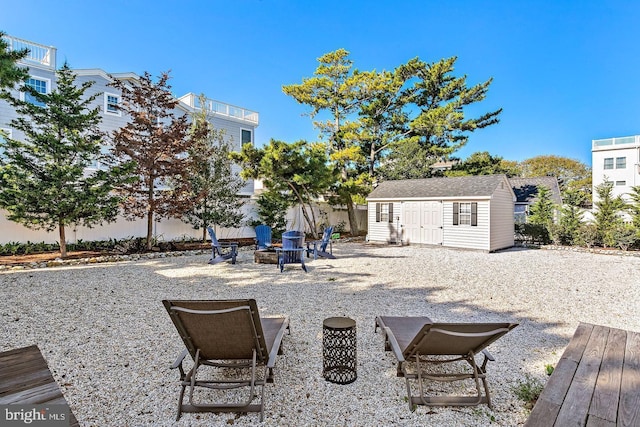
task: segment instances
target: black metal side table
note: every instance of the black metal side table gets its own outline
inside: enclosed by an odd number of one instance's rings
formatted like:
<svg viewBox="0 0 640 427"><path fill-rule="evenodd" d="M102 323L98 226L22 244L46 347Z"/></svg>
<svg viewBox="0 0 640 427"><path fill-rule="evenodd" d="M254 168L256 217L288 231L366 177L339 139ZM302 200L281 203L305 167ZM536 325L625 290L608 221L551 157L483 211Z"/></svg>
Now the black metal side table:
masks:
<svg viewBox="0 0 640 427"><path fill-rule="evenodd" d="M328 381L339 384L349 384L353 382L357 379L357 369L356 371L357 359L356 323L353 319L342 317L332 317L323 320L323 377Z"/></svg>

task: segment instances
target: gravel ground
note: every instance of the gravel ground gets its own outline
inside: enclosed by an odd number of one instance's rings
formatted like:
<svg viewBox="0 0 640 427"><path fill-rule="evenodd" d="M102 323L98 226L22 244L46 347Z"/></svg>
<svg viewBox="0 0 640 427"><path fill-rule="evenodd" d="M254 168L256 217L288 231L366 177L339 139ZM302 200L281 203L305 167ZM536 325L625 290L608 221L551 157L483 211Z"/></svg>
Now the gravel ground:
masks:
<svg viewBox="0 0 640 427"><path fill-rule="evenodd" d="M278 358L274 384L267 385L264 426L366 426L383 425L432 426L521 425L529 414L512 390L527 374L545 381L545 364L556 364L580 321L640 332L640 258L572 252L515 249L492 254L439 248L370 246L360 243L341 243L334 246L335 260L320 259L308 262L309 273L289 264L283 274L274 265L254 264L251 251L241 252L237 264L207 265L208 255L6 272L0 272L0 297L3 301L0 320L0 351L37 343L81 424L86 426L201 425L258 425L258 415L212 414L186 414L175 423L178 389L177 373L168 369L183 346L160 300L164 299L205 299L256 298L262 315L289 315L292 333L283 339L284 354ZM485 405L468 408L420 408L411 413L405 400L405 380L396 377L395 358L384 350L383 336L373 332L376 315L423 315L442 322L517 322L521 325L489 347L496 360L487 369L494 407L493 411ZM322 379L322 320L334 316L349 316L357 321L358 345L358 379L350 385L331 384Z"/></svg>

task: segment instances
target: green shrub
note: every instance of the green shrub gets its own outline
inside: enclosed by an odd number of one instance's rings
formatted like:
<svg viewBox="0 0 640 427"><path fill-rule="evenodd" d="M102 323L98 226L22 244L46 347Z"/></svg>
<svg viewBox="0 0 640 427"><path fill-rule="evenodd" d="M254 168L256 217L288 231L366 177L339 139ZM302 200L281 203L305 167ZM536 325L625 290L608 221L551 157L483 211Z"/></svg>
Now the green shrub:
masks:
<svg viewBox="0 0 640 427"><path fill-rule="evenodd" d="M525 402L525 407L532 409L540 395L544 387L544 385L538 379L531 377L529 374L525 374L525 379L520 381L519 381L517 385L512 386L512 390L519 399Z"/></svg>

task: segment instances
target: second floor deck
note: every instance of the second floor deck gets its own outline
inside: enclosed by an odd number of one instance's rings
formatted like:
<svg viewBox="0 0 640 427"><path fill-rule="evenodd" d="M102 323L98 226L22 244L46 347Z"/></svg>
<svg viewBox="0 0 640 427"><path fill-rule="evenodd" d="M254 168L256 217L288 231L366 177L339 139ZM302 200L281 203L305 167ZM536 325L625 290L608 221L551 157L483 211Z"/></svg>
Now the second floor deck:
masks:
<svg viewBox="0 0 640 427"><path fill-rule="evenodd" d="M22 63L29 66L36 66L47 69L54 70L56 69L56 48L51 46L47 46L7 35L3 36L3 37L7 43L10 51L18 51L24 49L28 50L27 56L20 61Z"/></svg>

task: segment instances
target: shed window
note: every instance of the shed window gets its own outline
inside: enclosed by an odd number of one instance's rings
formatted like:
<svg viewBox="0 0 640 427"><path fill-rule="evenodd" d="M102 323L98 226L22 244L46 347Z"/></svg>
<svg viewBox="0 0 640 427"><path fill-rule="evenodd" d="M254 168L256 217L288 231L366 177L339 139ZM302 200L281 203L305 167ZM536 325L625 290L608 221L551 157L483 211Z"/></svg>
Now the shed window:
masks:
<svg viewBox="0 0 640 427"><path fill-rule="evenodd" d="M389 223L393 222L393 203L376 203L376 222L389 222Z"/></svg>
<svg viewBox="0 0 640 427"><path fill-rule="evenodd" d="M467 203L463 203L453 202L453 225L458 225L477 226L477 202Z"/></svg>

